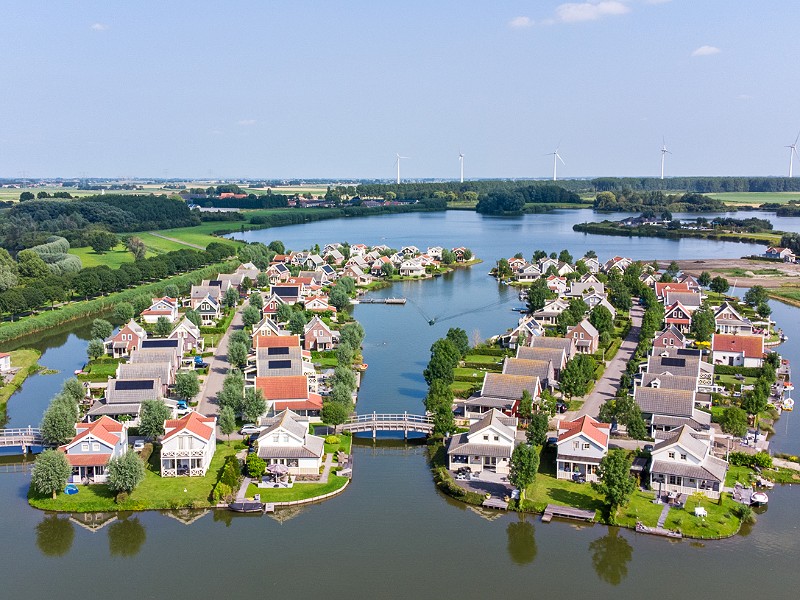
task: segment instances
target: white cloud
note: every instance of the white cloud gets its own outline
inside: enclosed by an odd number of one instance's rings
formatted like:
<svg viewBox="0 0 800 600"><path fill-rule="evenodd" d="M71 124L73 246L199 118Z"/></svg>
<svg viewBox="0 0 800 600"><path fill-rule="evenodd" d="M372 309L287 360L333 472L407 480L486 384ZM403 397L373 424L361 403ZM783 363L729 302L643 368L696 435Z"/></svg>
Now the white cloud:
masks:
<svg viewBox="0 0 800 600"><path fill-rule="evenodd" d="M625 14L630 12L630 7L618 0L603 0L599 2L566 3L558 6L555 10L555 20L564 23L569 23L598 20L606 16L615 16Z"/></svg>
<svg viewBox="0 0 800 600"><path fill-rule="evenodd" d="M509 27L514 28L527 28L533 26L534 22L530 17L524 16L517 16L508 23Z"/></svg>
<svg viewBox="0 0 800 600"><path fill-rule="evenodd" d="M94 22L89 28L95 31L105 31L109 28L107 24L102 23L98 22Z"/></svg>
<svg viewBox="0 0 800 600"><path fill-rule="evenodd" d="M243 126L252 126L256 124L258 122L254 119L242 119L237 122L238 125Z"/></svg>
<svg viewBox="0 0 800 600"><path fill-rule="evenodd" d="M707 45L703 45L694 50L691 54L691 56L708 56L720 53L721 52L720 48L713 46Z"/></svg>

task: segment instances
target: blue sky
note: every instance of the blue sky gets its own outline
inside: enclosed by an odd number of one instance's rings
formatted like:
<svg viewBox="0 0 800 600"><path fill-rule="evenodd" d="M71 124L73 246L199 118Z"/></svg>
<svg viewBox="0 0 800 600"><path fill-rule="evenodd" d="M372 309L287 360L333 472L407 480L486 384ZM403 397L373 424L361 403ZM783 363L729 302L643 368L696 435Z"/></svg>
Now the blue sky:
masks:
<svg viewBox="0 0 800 600"><path fill-rule="evenodd" d="M658 175L662 134L669 149L668 175L785 175L788 169L788 149L800 129L800 80L797 76L800 3L705 0L608 0L575 3L478 1L250 2L45 2L5 0L0 50L3 91L0 104L0 176L103 176L392 178L395 152L410 157L402 166L403 177L458 177L458 151L464 151L466 177L548 177L552 172L550 153L560 143L559 177Z"/></svg>

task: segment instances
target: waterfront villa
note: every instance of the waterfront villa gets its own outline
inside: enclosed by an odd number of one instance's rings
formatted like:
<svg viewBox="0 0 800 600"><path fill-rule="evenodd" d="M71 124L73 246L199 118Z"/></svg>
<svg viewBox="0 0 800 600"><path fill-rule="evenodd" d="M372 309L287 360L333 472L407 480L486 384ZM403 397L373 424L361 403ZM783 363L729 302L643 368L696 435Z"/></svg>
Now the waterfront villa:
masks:
<svg viewBox="0 0 800 600"><path fill-rule="evenodd" d="M765 258L776 260L780 260L792 263L797 261L795 255L790 248L776 247L768 247L764 255Z"/></svg>
<svg viewBox="0 0 800 600"><path fill-rule="evenodd" d="M534 338L530 338L529 343L534 348L557 349L563 349L567 361L574 357L577 351L576 342L573 337L556 337L541 336ZM518 353L517 358L528 358Z"/></svg>
<svg viewBox="0 0 800 600"><path fill-rule="evenodd" d="M164 424L165 433L162 439L161 455L161 477L172 477L184 475L193 476L204 476L208 470L216 448L216 418L203 416L196 412L192 411L182 418L167 420Z"/></svg>
<svg viewBox="0 0 800 600"><path fill-rule="evenodd" d="M121 327L119 331L104 341L104 345L106 352L110 354L115 358L119 358L127 355L141 346L142 341L147 338L147 333L142 326L131 319L128 323Z"/></svg>
<svg viewBox="0 0 800 600"><path fill-rule="evenodd" d="M256 443L257 453L259 457L266 461L268 465L277 464L285 465L290 475L318 475L324 453L324 439L309 433L309 425L308 420L290 410L284 409L272 418L262 419L261 424L266 427L260 434Z"/></svg>
<svg viewBox="0 0 800 600"><path fill-rule="evenodd" d="M107 478L106 468L108 463L112 458L120 456L126 452L128 443L127 432L123 424L107 416L103 416L95 422L89 423L79 423L75 425L77 435L68 443L58 448L65 454L72 469L70 483L104 483Z"/></svg>
<svg viewBox="0 0 800 600"><path fill-rule="evenodd" d="M303 343L303 349L310 351L314 350L318 351L331 350L336 344L338 340L338 332L334 332L319 316L315 316L304 326Z"/></svg>
<svg viewBox="0 0 800 600"><path fill-rule="evenodd" d="M696 400L697 394L692 390L669 389L658 387L646 387L640 386L635 389L634 398L642 413L643 418L649 424L652 436L658 439L663 439L672 431L684 425L690 425L693 429L706 431L710 429L711 423L711 413L699 410L696 406Z"/></svg>
<svg viewBox="0 0 800 600"><path fill-rule="evenodd" d="M160 298L153 298L150 307L145 310L141 313L142 320L147 323L153 324L163 317L173 324L178 318L178 300L167 296Z"/></svg>
<svg viewBox="0 0 800 600"><path fill-rule="evenodd" d="M496 409L491 409L481 419L470 426L468 432L455 435L447 440L448 469L453 470L467 466L475 473L485 470L491 470L499 474L508 474L511 456L516 444L516 419L505 415Z"/></svg>
<svg viewBox="0 0 800 600"><path fill-rule="evenodd" d="M688 425L682 425L667 438L657 443L653 451L650 466L650 483L652 488L662 492L670 492L688 495L699 492L713 499L719 498L728 468L728 462L711 455L711 442L708 436L698 432Z"/></svg>
<svg viewBox="0 0 800 600"><path fill-rule="evenodd" d="M212 295L207 295L194 305L194 309L199 315L203 326L212 326L222 317L222 309L221 302L213 297Z"/></svg>
<svg viewBox="0 0 800 600"><path fill-rule="evenodd" d="M608 453L608 447L610 424L602 423L589 416L584 416L572 421L560 421L558 425L557 452L557 478L572 480L577 479L588 482L594 482L598 480L597 469L601 459Z"/></svg>
<svg viewBox="0 0 800 600"><path fill-rule="evenodd" d="M748 319L742 317L729 302L723 302L714 314L716 332L722 334L744 334L748 335L753 333L753 323Z"/></svg>
<svg viewBox="0 0 800 600"><path fill-rule="evenodd" d="M712 339L712 356L714 364L747 367L761 367L763 363L764 351L763 336L757 335L713 334Z"/></svg>
<svg viewBox="0 0 800 600"><path fill-rule="evenodd" d="M184 318L173 330L168 337L169 340L178 340L178 350L181 355L196 351L201 352L204 350L204 339L200 331L199 327L187 318Z"/></svg>
<svg viewBox="0 0 800 600"><path fill-rule="evenodd" d="M172 368L171 364L167 362L156 362L152 363L119 363L116 372L116 380L139 380L160 379L162 386L162 396L166 395L168 386L174 384L175 372Z"/></svg>
<svg viewBox="0 0 800 600"><path fill-rule="evenodd" d="M560 299L556 299L546 303L540 310L538 310L532 315L537 321L545 325L557 325L559 315L568 308L568 303Z"/></svg>
<svg viewBox="0 0 800 600"><path fill-rule="evenodd" d="M104 398L95 402L87 413L90 419L106 415L119 417L128 416L135 424L138 420L142 404L145 400L158 399L163 399L163 385L160 379L156 379L121 380L109 379ZM177 404L174 400L164 399L168 407L174 410Z"/></svg>

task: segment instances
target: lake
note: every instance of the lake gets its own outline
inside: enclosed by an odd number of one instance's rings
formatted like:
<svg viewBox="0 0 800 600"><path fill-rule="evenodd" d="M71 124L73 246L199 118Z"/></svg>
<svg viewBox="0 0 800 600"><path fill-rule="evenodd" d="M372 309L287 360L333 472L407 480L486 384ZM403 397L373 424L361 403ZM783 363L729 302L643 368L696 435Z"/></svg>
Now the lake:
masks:
<svg viewBox="0 0 800 600"><path fill-rule="evenodd" d="M317 505L256 518L227 512L111 514L115 520L93 532L65 516L49 516L28 507L25 498L30 477L24 473L0 473L0 537L0 575L8 598L23 592L68 599L106 595L132 599L262 595L300 598L319 593L327 598L366 597L398 598L421 597L497 598L527 595L552 598L625 598L640 594L680 594L707 598L794 597L800 578L796 564L800 557L798 485L774 490L769 508L744 535L718 542L676 542L596 525L591 527L478 510L444 497L433 486L422 445L355 443L355 478L343 495ZM711 241L605 237L572 233L571 226L593 214L587 211L568 211L510 219L451 211L322 222L235 235L255 242L279 239L295 250L333 241L470 247L484 263L428 281L399 283L374 295L408 297L407 305L358 305L353 312L366 330L364 354L368 367L359 396L358 411L420 411L426 387L421 376L432 343L454 325L481 339L499 333L516 323L517 292L487 276L496 259L541 248L550 252L568 248L576 257L593 248L602 260L616 254L642 259L737 257L761 250L758 246ZM61 370L58 375L34 375L9 402L9 420L15 426L34 425L61 382L84 363L88 323L79 323L35 343L43 350L42 365ZM799 309L772 302L773 316L791 337L779 350L796 365L800 365L800 333L795 326ZM800 452L795 414L783 414L772 445L779 450Z"/></svg>

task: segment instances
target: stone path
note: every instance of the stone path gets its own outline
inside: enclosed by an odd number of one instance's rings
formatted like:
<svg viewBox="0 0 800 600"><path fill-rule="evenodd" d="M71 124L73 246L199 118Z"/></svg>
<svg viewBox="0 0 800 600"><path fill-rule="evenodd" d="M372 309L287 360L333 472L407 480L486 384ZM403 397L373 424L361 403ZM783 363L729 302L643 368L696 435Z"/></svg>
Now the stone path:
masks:
<svg viewBox="0 0 800 600"><path fill-rule="evenodd" d="M321 474L319 482L322 483L327 483L333 462L333 453L327 453L325 460L322 474Z"/></svg>
<svg viewBox="0 0 800 600"><path fill-rule="evenodd" d="M236 499L240 501L245 499L247 490L251 482L251 478L246 476L243 480L241 485L237 493Z"/></svg>
<svg viewBox="0 0 800 600"><path fill-rule="evenodd" d="M670 504L665 504L663 508L660 516L657 523L657 528L663 528L669 512L670 510Z"/></svg>
<svg viewBox="0 0 800 600"><path fill-rule="evenodd" d="M632 322L630 330L615 356L608 364L601 379L597 381L591 393L586 397L583 405L573 418L588 415L597 418L600 407L605 401L614 397L618 389L621 376L625 371L638 344L641 325L644 311L642 307L637 305L631 309L630 314ZM568 418L567 414L562 418Z"/></svg>

